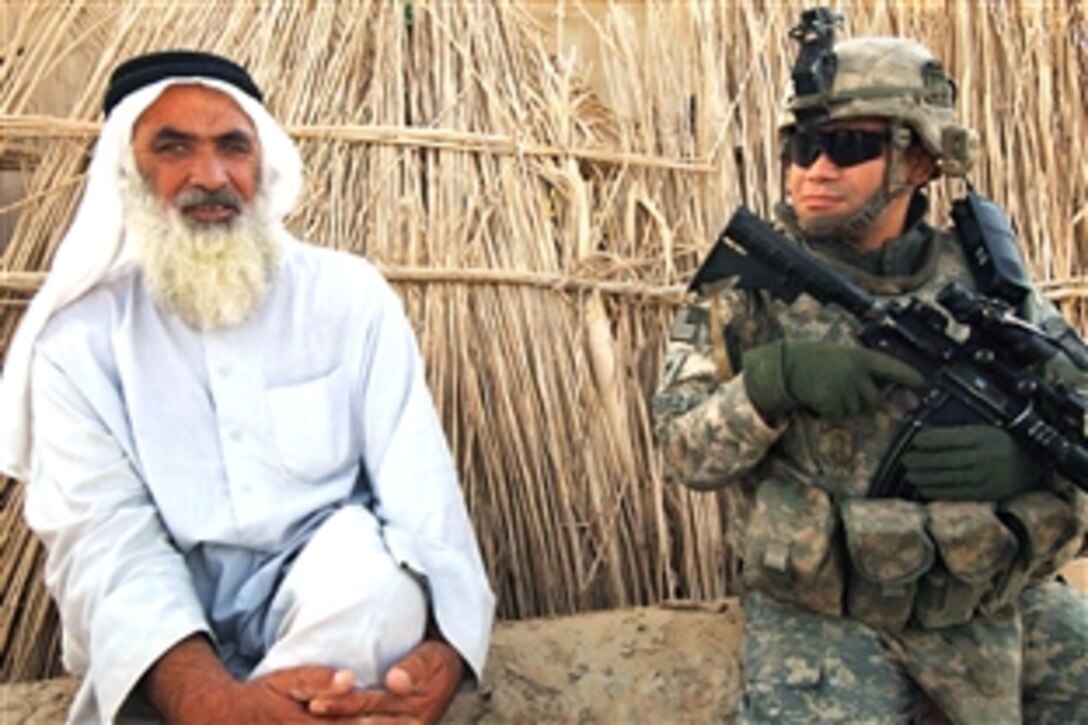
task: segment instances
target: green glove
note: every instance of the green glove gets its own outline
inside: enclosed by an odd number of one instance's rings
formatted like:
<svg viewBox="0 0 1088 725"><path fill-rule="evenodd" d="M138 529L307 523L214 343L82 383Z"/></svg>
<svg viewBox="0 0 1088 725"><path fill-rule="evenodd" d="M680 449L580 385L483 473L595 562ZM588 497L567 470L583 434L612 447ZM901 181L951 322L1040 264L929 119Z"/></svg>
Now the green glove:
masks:
<svg viewBox="0 0 1088 725"><path fill-rule="evenodd" d="M840 422L858 414L875 409L883 399L877 383L885 382L917 387L924 383L922 376L910 366L882 352L859 347L823 342L801 342L779 341L748 350L742 357L745 384L750 399L766 420L773 422L798 409L807 409L822 417Z"/></svg>
<svg viewBox="0 0 1088 725"><path fill-rule="evenodd" d="M981 500L996 501L1026 490L1036 484L1043 470L1005 430L989 425L967 425L963 426L926 429L916 434L902 459L907 478L924 498L943 500Z"/></svg>

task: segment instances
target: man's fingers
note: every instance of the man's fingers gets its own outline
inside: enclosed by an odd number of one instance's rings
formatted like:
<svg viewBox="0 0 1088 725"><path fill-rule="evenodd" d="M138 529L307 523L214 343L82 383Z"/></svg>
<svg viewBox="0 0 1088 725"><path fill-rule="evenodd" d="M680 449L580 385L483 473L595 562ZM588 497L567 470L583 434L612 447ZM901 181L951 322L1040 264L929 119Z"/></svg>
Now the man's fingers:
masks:
<svg viewBox="0 0 1088 725"><path fill-rule="evenodd" d="M923 496L947 501L957 501L978 500L978 494L976 489L969 487L964 487L956 485L949 486L943 485L927 485L915 484L915 486Z"/></svg>
<svg viewBox="0 0 1088 725"><path fill-rule="evenodd" d="M318 697L334 697L341 696L353 690L355 683L354 675L348 670L343 670L322 666L300 666L274 671L257 679L264 684L276 691L300 702L307 702Z"/></svg>
<svg viewBox="0 0 1088 725"><path fill-rule="evenodd" d="M884 399L879 388L869 380L865 380L859 384L857 391L860 401L857 412L872 410L876 409L882 403Z"/></svg>
<svg viewBox="0 0 1088 725"><path fill-rule="evenodd" d="M983 456L996 451L1011 438L1007 432L999 428L983 424L927 428L917 433L911 441L911 449L921 451L962 451L979 450Z"/></svg>
<svg viewBox="0 0 1088 725"><path fill-rule="evenodd" d="M444 643L428 640L417 646L394 665L386 674L382 688L364 689L352 689L348 692L313 697L308 703L308 709L312 714L324 717L362 717L364 722L375 722L388 719L426 723L433 723L441 716L455 692L461 676L461 660L456 651Z"/></svg>
<svg viewBox="0 0 1088 725"><path fill-rule="evenodd" d="M404 668L398 665L392 668L387 674L385 680L386 688L391 692L398 695L406 695L412 693L414 690L415 683L410 673Z"/></svg>
<svg viewBox="0 0 1088 725"><path fill-rule="evenodd" d="M876 378L889 382L915 388L920 387L924 384L925 380L921 373L909 365L897 359L886 353L875 350L861 349L859 351L865 361L866 365Z"/></svg>
<svg viewBox="0 0 1088 725"><path fill-rule="evenodd" d="M320 697L313 699L309 704L310 712L317 715L342 717L349 716L381 716L398 717L402 716L415 717L420 706L414 698L408 698L380 689L370 689L362 690L358 689L341 696L328 698Z"/></svg>
<svg viewBox="0 0 1088 725"><path fill-rule="evenodd" d="M384 683L386 688L393 693L403 695L418 691L439 672L456 668L459 672L459 656L453 648L446 644L435 640L425 640L415 647L392 667L386 675Z"/></svg>
<svg viewBox="0 0 1088 725"><path fill-rule="evenodd" d="M909 451L903 455L902 461L905 468L912 473L929 472L946 472L961 476L977 467L985 458L985 451L981 451L974 455L974 451L968 449L966 456L962 451L954 450L929 450L919 449Z"/></svg>

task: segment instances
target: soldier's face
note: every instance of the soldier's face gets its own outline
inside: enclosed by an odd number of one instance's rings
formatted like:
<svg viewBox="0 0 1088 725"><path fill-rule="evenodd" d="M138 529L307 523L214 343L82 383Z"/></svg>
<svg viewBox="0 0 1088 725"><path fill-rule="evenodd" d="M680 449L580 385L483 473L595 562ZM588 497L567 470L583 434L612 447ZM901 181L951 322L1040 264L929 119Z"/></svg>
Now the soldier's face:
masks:
<svg viewBox="0 0 1088 725"><path fill-rule="evenodd" d="M153 192L164 204L177 210L188 223L199 225L230 223L256 195L261 163L261 150L253 121L229 95L202 85L178 85L167 88L141 115L134 126L132 143L137 168Z"/></svg>
<svg viewBox="0 0 1088 725"><path fill-rule="evenodd" d="M843 144L851 140L856 147L852 156L847 148L840 154L837 149L819 150L813 161L810 154L794 154L787 172L787 188L791 201L802 227L807 227L812 220L829 219L845 219L857 212L882 188L888 162L886 153L887 143L882 141L878 153L870 158L861 145L867 137L858 135L853 139L843 134ZM857 131L867 134L887 134L887 123L879 120L856 120L827 125L817 130L822 132L839 131ZM837 164L832 157L838 156L843 165Z"/></svg>

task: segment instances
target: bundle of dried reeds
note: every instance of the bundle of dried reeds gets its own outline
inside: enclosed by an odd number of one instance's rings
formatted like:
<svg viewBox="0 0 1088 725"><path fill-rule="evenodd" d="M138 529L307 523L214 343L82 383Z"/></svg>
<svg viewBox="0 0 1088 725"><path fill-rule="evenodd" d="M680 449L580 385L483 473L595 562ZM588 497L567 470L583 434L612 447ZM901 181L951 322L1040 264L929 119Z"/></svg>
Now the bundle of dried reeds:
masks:
<svg viewBox="0 0 1088 725"><path fill-rule="evenodd" d="M665 1L634 4L434 2L177 3L27 0L8 9L0 75L0 153L7 166L26 169L22 201L0 209L17 226L0 262L6 306L0 319L0 342L7 339L76 204L106 76L118 61L146 49L185 46L219 51L246 64L266 91L268 104L299 140L309 176L291 227L309 240L364 254L379 264L399 288L421 340L431 385L451 442L503 617L519 617L722 594L732 585L719 501L665 483L653 449L646 402L659 370L665 330L685 281L733 208L742 201L765 213L780 192L773 122L794 51L786 35L804 2ZM1045 288L1082 326L1088 318L1088 284L1081 270L1088 251L1087 54L1085 16L1074 2L843 1L850 34L895 31L927 42L960 80L962 113L985 134L976 180L1011 212L1023 234L1026 255ZM35 677L54 665L55 626L36 580L40 555L19 520L20 489L7 486L0 518L0 679ZM65 74L79 81L59 99L48 91ZM952 192L936 190L939 209Z"/></svg>

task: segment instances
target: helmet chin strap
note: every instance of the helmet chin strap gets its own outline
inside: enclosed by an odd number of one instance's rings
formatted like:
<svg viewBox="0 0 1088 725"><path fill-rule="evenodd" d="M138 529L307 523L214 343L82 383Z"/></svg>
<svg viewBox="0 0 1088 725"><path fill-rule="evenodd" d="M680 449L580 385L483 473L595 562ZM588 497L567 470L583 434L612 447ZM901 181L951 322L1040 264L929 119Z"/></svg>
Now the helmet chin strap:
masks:
<svg viewBox="0 0 1088 725"><path fill-rule="evenodd" d="M909 143L909 128L905 144L899 140L904 138L897 129L904 128L893 121L891 131L893 140L886 153L887 162L882 186L877 190L861 208L852 214L826 215L802 222L798 217L791 203L783 201L776 204L774 211L779 220L790 231L806 241L817 243L844 243L853 245L862 240L890 203L905 193L909 193L914 189L908 182L897 180L903 161L906 147Z"/></svg>
<svg viewBox="0 0 1088 725"><path fill-rule="evenodd" d="M854 246L866 235L881 214L893 200L911 188L907 185L899 184L896 189L889 191L887 183L875 192L862 208L852 214L840 215L827 215L801 222L792 204L784 201L775 205L775 214L779 221L793 234L809 242L819 244L846 244Z"/></svg>

